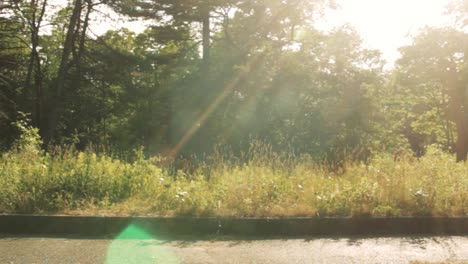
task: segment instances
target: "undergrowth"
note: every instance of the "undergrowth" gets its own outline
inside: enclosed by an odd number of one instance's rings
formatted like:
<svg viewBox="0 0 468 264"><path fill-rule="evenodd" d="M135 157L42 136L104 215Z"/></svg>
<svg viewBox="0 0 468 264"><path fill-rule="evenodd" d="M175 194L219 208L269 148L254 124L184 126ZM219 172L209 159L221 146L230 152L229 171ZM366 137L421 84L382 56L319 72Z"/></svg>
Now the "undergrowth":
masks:
<svg viewBox="0 0 468 264"><path fill-rule="evenodd" d="M417 159L408 158L397 161L386 155L377 156L368 164L348 164L340 174L334 174L309 157L284 158L268 152L252 150L248 162L233 162L220 157L212 157L209 164L200 164L189 170L175 170L163 167L160 158L145 159L142 154L133 162L126 162L90 152L81 152L71 149L45 153L34 147L19 146L0 156L0 213L36 213L130 215L166 215L263 217L326 216L466 216L468 212L468 164L455 162L454 157L435 148L430 148L424 157Z"/></svg>

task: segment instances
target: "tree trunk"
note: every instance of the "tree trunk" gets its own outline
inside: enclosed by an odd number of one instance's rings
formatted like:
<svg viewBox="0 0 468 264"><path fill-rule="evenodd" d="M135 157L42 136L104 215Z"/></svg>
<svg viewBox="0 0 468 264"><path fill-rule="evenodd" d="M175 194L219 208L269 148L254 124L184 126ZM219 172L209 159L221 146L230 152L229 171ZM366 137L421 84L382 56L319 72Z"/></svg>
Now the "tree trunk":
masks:
<svg viewBox="0 0 468 264"><path fill-rule="evenodd" d="M31 93L33 100L32 106L33 122L37 128L42 128L42 99L42 82L43 78L42 74L41 63L38 49L39 45L39 33L41 25L47 5L47 0L43 1L39 9L39 1L35 0L31 0L29 5L32 10L31 16L28 21L28 24L30 29L31 51L27 72L26 83L27 91ZM18 4L16 8L20 9L21 8Z"/></svg>
<svg viewBox="0 0 468 264"><path fill-rule="evenodd" d="M42 116L43 94L42 92L43 88L43 78L40 60L39 55L40 54L36 53L36 62L35 83L35 126L38 128L42 136L43 128Z"/></svg>
<svg viewBox="0 0 468 264"><path fill-rule="evenodd" d="M36 66L35 75L35 106L36 119L35 124L42 134L43 129L42 114L42 109L43 93L42 95L43 77L42 68L39 53L37 49L39 45L39 32L41 25L46 9L47 4L47 0L44 0L41 9L37 23L35 34L36 43L34 53Z"/></svg>
<svg viewBox="0 0 468 264"><path fill-rule="evenodd" d="M455 147L455 151L457 154L457 160L458 162L462 161L466 161L468 150L468 124L467 120L468 114L466 110L465 112L466 106L466 90L463 84L455 89L456 97L452 99L454 108L456 109L455 116L455 123L457 126L457 141Z"/></svg>
<svg viewBox="0 0 468 264"><path fill-rule="evenodd" d="M75 29L80 21L80 17L82 6L82 0L75 0L74 6L71 18L68 26L60 63L55 88L54 101L52 102L51 109L47 131L46 137L45 139L46 143L50 143L54 139L56 127L59 119L60 112L63 106L63 99L62 97L69 68L69 62L70 56L72 52L74 44L73 40L74 40Z"/></svg>
<svg viewBox="0 0 468 264"><path fill-rule="evenodd" d="M210 58L210 13L209 6L207 5L202 8L202 24L203 30L202 28L203 55L203 69L206 74L209 70Z"/></svg>
<svg viewBox="0 0 468 264"><path fill-rule="evenodd" d="M26 83L26 90L24 94L25 101L28 102L27 93L33 93L33 79L35 63L36 58L35 53L37 53L37 48L38 44L37 41L38 31L37 33L38 28L36 25L36 12L37 4L35 0L31 0L29 5L32 10L31 16L27 22L31 33L30 37L31 43L31 49L29 62L27 70ZM23 14L22 8L17 4L17 9ZM35 124L36 117L33 112L33 119Z"/></svg>
<svg viewBox="0 0 468 264"><path fill-rule="evenodd" d="M82 73L82 69L81 65L84 54L85 49L86 35L89 23L90 16L92 9L92 5L91 0L85 0L86 6L86 11L84 17L83 24L80 31L79 26L78 26L74 35L73 42L77 42L79 44L73 46L78 48L77 50L72 52L73 56L71 64L76 66L76 68L73 87L74 91L78 91L81 87Z"/></svg>
<svg viewBox="0 0 468 264"><path fill-rule="evenodd" d="M468 87L463 80L459 79L455 71L451 68L450 75L450 82L449 84L451 89L450 92L451 97L450 100L450 110L452 114L453 119L456 125L457 139L455 146L456 158L457 162L463 162L467 160L468 148L468 109L466 109L468 102Z"/></svg>

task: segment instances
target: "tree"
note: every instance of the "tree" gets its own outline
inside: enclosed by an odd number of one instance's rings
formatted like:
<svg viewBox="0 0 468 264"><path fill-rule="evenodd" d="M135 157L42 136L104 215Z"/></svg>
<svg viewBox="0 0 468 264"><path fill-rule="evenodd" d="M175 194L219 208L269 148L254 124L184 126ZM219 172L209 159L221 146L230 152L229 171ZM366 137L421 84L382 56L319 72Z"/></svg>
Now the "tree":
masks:
<svg viewBox="0 0 468 264"><path fill-rule="evenodd" d="M74 0L68 10L70 11L69 18L66 22L66 28L64 40L61 46L63 47L60 58L60 61L54 81L53 90L51 98L54 103L50 105L47 128L44 134L45 142L49 143L55 139L58 125L60 122L60 118L64 111L64 104L67 100L63 97L71 88L78 89L80 85L81 77L81 69L82 65L81 61L85 52L86 47L85 43L87 39L87 31L89 27L91 14L97 6L107 3L107 1L81 0ZM75 81L70 83L70 76L72 69L74 72L74 77Z"/></svg>
<svg viewBox="0 0 468 264"><path fill-rule="evenodd" d="M173 0L155 1L151 2L140 0L133 0L129 1L120 1L114 2L114 8L119 12L134 17L142 17L155 20L159 25L164 19L162 18L171 18L167 23L176 27L181 25L185 25L196 22L201 24L202 32L203 60L203 66L206 70L209 64L211 35L211 27L212 11L218 8L231 5L236 1L230 0Z"/></svg>
<svg viewBox="0 0 468 264"><path fill-rule="evenodd" d="M28 112L32 113L33 124L39 128L42 124L42 110L43 98L42 94L43 86L43 77L41 61L39 49L40 47L40 38L39 34L42 27L47 5L47 0L15 1L11 0L3 2L1 8L2 13L1 22L2 52L3 61L7 72L2 73L4 87L6 92L2 94L2 101L5 101L6 111L2 113L7 120L14 121L18 111ZM15 77L11 76L13 68L17 73ZM25 59L25 54L29 52L27 62ZM17 82L21 80L24 82Z"/></svg>
<svg viewBox="0 0 468 264"><path fill-rule="evenodd" d="M414 90L415 95L421 97L426 97L433 93L442 110L456 125L456 142L453 148L457 155L457 161L466 161L468 150L468 110L468 80L467 65L465 59L466 50L468 46L468 37L466 33L461 32L448 28L425 28L414 40L412 45L401 48L402 57L398 62L398 69L401 77L399 83L405 87L415 88L419 87L429 89L424 93ZM450 129L448 124L446 129Z"/></svg>
<svg viewBox="0 0 468 264"><path fill-rule="evenodd" d="M24 25L25 25L30 36L30 56L27 68L26 85L26 89L32 93L35 94L33 112L33 122L36 127L42 127L42 121L41 116L42 116L43 94L42 96L43 85L42 81L43 77L41 66L41 61L38 49L40 45L40 39L39 35L47 6L47 0L32 0L27 2L22 3L18 1L12 1L13 11L16 17L21 20Z"/></svg>
<svg viewBox="0 0 468 264"><path fill-rule="evenodd" d="M454 17L458 25L462 28L468 26L468 1L466 0L454 0L449 4L448 9L448 13Z"/></svg>

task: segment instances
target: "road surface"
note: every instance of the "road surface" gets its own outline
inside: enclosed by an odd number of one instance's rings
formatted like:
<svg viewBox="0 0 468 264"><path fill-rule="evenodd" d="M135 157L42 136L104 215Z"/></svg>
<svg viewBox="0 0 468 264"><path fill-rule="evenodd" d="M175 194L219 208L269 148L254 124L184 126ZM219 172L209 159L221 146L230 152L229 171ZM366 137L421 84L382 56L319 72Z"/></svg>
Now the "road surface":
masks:
<svg viewBox="0 0 468 264"><path fill-rule="evenodd" d="M166 240L149 237L131 238L120 237L113 239L96 239L72 237L35 237L0 235L0 263L94 263L107 263L111 264L124 263L271 263L417 263L435 263L439 262L452 263L468 263L468 237L397 237L375 238L329 238L273 239L244 240L224 238L218 238L198 240L193 238L185 240Z"/></svg>

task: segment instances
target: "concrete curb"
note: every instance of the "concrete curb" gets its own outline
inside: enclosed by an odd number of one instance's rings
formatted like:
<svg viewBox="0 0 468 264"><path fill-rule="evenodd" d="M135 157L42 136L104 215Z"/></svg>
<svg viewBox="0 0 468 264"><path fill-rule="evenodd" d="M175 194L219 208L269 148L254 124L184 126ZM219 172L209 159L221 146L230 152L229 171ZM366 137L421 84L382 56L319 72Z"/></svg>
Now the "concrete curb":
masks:
<svg viewBox="0 0 468 264"><path fill-rule="evenodd" d="M31 215L0 215L0 233L7 234L50 235L84 235L99 236L117 234L121 232L131 225L136 225L154 235L160 236L183 235L211 235L215 234L222 235L247 236L319 236L358 235L380 236L387 235L468 235L468 217L453 218L439 217L411 217L389 218L204 218L174 217L170 218L162 217L113 217L81 216L53 216Z"/></svg>

